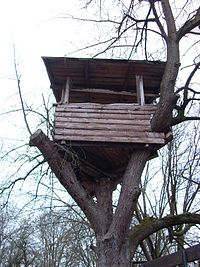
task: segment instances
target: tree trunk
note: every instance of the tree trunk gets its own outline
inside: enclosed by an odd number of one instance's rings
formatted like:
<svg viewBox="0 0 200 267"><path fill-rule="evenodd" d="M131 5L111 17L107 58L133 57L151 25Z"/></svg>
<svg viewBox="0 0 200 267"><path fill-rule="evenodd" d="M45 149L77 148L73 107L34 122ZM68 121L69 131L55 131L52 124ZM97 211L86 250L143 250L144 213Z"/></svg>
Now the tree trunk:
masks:
<svg viewBox="0 0 200 267"><path fill-rule="evenodd" d="M98 249L97 256L98 260L97 261L97 267L130 267L131 265L131 258L128 243L124 243L120 251L119 246L119 245L116 239L113 239L108 241L106 240L101 240L97 241L97 251Z"/></svg>

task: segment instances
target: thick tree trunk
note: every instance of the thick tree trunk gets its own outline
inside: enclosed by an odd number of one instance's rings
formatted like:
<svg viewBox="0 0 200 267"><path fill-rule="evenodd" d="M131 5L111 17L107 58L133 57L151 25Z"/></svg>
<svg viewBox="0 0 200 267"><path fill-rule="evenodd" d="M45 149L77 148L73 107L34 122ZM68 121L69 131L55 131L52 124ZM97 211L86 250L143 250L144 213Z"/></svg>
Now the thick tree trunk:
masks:
<svg viewBox="0 0 200 267"><path fill-rule="evenodd" d="M131 256L128 235L129 228L131 221L140 193L140 185L141 175L150 152L145 150L138 151L136 150L132 155L123 178L122 188L121 191L117 207L114 214L111 213L112 186L109 185L109 181L104 180L98 188L96 189L97 201L98 206L104 211L109 219L106 225L102 226L101 231L96 233L96 237L97 243L96 251L98 260L97 261L97 267L123 267L127 267L131 266Z"/></svg>
<svg viewBox="0 0 200 267"><path fill-rule="evenodd" d="M49 140L47 136L39 129L36 133L31 136L30 145L36 146L41 152L60 182L74 199L83 211L90 222L95 232L96 238L96 246L95 250L98 258L97 263L97 267L129 267L131 259L129 249L128 238L128 233L131 221L140 193L140 182L142 173L146 162L151 152L147 150L138 150L134 151L128 165L124 175L118 204L114 213L113 214L112 199L112 194L115 182L109 178L103 177L97 182L95 190L96 197L95 201L90 197L81 185L76 176L70 164L65 160L63 160L59 154L57 145L53 142Z"/></svg>
<svg viewBox="0 0 200 267"><path fill-rule="evenodd" d="M131 256L130 254L128 242L123 244L123 245L120 250L119 247L119 245L117 241L118 240L113 239L108 241L106 240L104 241L100 240L98 241L97 239L97 246L98 252L97 254L98 258L97 263L97 267L130 267L131 265Z"/></svg>

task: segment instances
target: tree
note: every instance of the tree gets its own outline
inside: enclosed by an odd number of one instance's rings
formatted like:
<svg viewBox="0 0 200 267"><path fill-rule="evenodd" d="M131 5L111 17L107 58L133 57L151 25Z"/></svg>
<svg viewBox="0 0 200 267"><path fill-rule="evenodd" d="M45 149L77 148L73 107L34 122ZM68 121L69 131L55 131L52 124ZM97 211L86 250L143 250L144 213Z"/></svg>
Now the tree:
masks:
<svg viewBox="0 0 200 267"><path fill-rule="evenodd" d="M30 143L31 146L36 146L41 152L59 181L66 189L80 207L85 214L95 232L96 240L96 246L94 249L98 257L97 264L99 267L104 266L130 266L131 259L135 252L137 247L145 238L161 229L175 225L200 222L200 215L188 213L178 214L170 213L170 216L166 216L157 220L151 220L146 224L141 223L132 230L130 239L130 225L133 215L137 208L138 199L141 192L140 184L142 172L151 152L144 149L134 151L129 162L123 177L118 203L114 211L112 204L113 181L106 177L97 183L95 188L96 200L92 199L87 193L78 181L76 176L70 163L61 157L56 144L47 137L42 131L39 130L31 136ZM166 48L166 68L161 82L160 95L157 109L151 121L151 127L153 131L161 132L165 132L172 126L187 120L198 119L197 116L187 116L189 106L196 101L198 92L194 89L190 87L192 78L199 69L200 63L195 61L193 69L186 80L185 85L177 90L175 88L181 62L179 45L183 38L191 34L198 34L198 27L200 23L200 10L198 6L194 4L194 9L187 17L182 25L178 25L178 14L175 18L174 4L167 0L161 0L159 1L137 1L130 1L127 3L128 7L123 13L122 20L117 25L117 30L118 36L111 41L105 51L116 45L119 39L131 28L135 30L135 46L141 45L144 53L147 57L149 42L148 35L150 31L158 35L158 41L161 38ZM146 16L141 18L137 18L137 9L141 8L146 9ZM183 14L190 1L187 0L180 13ZM183 95L180 101L178 94ZM155 26L149 26L152 22ZM190 7L193 6L190 2Z"/></svg>
<svg viewBox="0 0 200 267"><path fill-rule="evenodd" d="M200 222L200 215L187 212L193 197L192 194L188 194L183 212L176 212L175 201L175 195L177 187L175 176L169 175L163 191L164 198L164 189L168 190L167 201L169 201L170 211L167 216L163 213L161 218L155 218L150 216L138 217L138 224L130 229L133 216L137 217L138 205L138 199L141 194L141 177L151 151L141 150L135 150L124 174L117 206L113 208L112 202L113 188L113 181L107 177L97 182L95 189L96 199L92 199L78 181L71 164L61 157L58 146L40 130L31 136L30 145L35 146L40 150L45 160L40 155L30 156L30 149L24 157L27 161L31 159L36 162L31 171L25 177L29 176L46 161L60 182L80 207L89 221L95 233L96 245L92 247L97 256L97 266L130 266L133 257L138 247L151 235L165 228L172 229L172 238L177 232L173 226L185 224L195 224ZM180 9L176 8L175 3L167 0L155 1L117 1L121 10L118 22L108 17L105 21L114 25L117 36L111 36L108 41L100 41L106 46L101 52L107 53L128 47L131 51L128 56L132 57L133 50L137 50L139 54L144 55L146 60L156 57L150 43L153 37L164 46L155 49L162 51L156 56L157 60L165 58L161 53L166 54L166 67L160 89L161 93L158 101L158 107L151 122L152 130L164 132L171 127L187 120L198 119L198 114L194 116L194 111L199 109L197 105L198 95L197 86L193 84L193 80L200 67L196 53L192 68L181 86L177 78L179 73L180 65L180 54L183 54L179 46L184 38L199 35L198 28L200 21L200 12L197 2L185 1ZM105 1L100 1L100 12L102 17ZM46 175L47 171L41 168L41 179ZM195 193L199 188L198 180L195 185ZM169 153L169 163L175 155ZM184 174L190 181L187 170ZM27 112L26 107L22 105L23 111ZM19 76L17 77L18 85L20 90ZM88 1L89 6L94 1ZM106 22L101 18L100 23ZM26 122L26 114L23 113ZM193 48L196 43L193 41ZM181 19L185 19L183 24Z"/></svg>

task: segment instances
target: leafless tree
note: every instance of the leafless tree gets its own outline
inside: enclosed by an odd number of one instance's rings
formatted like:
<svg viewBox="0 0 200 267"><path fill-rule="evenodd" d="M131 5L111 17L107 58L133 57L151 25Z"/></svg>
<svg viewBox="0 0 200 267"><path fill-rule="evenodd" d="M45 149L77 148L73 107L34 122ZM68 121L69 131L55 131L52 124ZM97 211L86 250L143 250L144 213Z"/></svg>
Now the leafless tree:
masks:
<svg viewBox="0 0 200 267"><path fill-rule="evenodd" d="M186 223L199 223L200 218L198 214L187 213L177 214L174 210L174 199L171 203L169 215L155 220L150 218L149 223L141 223L132 230L130 235L130 225L133 215L137 208L138 199L141 192L140 184L141 176L150 152L143 149L134 151L124 174L120 193L118 203L114 212L112 205L112 194L113 188L112 183L109 179L101 180L96 188L97 201L94 201L87 193L78 181L71 165L60 156L58 149L52 141L40 130L31 136L30 144L37 147L41 152L51 168L60 182L74 199L83 211L91 224L96 236L96 244L95 251L98 257L97 266L130 266L131 259L135 252L137 247L146 238L160 229ZM183 39L193 34L199 34L198 29L200 21L200 10L198 4L193 5L190 1L186 1L180 10L176 9L176 4L172 1L160 0L162 1L129 1L124 4L122 0L118 2L124 5L122 19L117 25L117 36L109 39L103 53L118 46L125 45L121 40L127 40L127 35L129 30L133 30L135 39L132 45L133 49L140 46L144 54L148 60L148 49L150 49L150 43L152 36L149 32L153 32L158 41L162 40L166 51L166 67L162 80L160 90L160 95L157 109L152 119L151 124L152 131L165 132L172 126L180 123L186 120L200 119L192 113L190 117L186 115L190 109L192 103L198 100L198 93L196 89L190 88L191 81L194 75L199 69L198 55L194 61L194 66L183 86L176 90L176 83L181 63L180 53L181 54L180 46ZM176 182L172 176L169 186L174 187ZM191 7L194 9L184 17L187 7ZM173 199L175 192L171 191L170 199ZM139 11L142 7L145 15L142 15ZM180 23L179 17L186 19ZM178 93L183 98L178 102L179 97ZM101 10L103 4L101 0Z"/></svg>
<svg viewBox="0 0 200 267"><path fill-rule="evenodd" d="M158 206L160 210L159 216L150 215L140 208L139 195L143 196L144 192L141 188L141 176L151 152L144 149L134 151L124 174L118 201L114 209L112 204L113 186L112 181L106 178L101 180L96 188L96 199L91 198L78 180L70 163L61 157L58 146L45 134L40 129L30 137L30 146L36 146L42 154L33 156L31 161L36 163L24 177L29 177L38 167L42 166L44 162L49 164L45 170L41 167L41 180L48 172L50 167L60 183L68 192L82 210L93 228L96 239L96 245L92 247L97 256L97 266L101 267L106 266L130 266L132 259L140 246L147 260L160 256L155 250L152 242L168 235L170 243L175 239L181 247L185 239L178 240L179 233L185 234L191 225L200 223L200 216L197 209L192 210L199 188L199 181L192 168L199 162L194 156L192 164L186 164L179 169L176 155L177 149L174 143L170 144L167 156L166 166L163 170L164 182L161 191L161 201ZM152 131L165 132L171 127L187 121L199 120L199 108L198 103L199 97L198 84L195 80L200 67L198 51L194 48L200 43L193 37L199 35L200 15L200 9L197 1L190 1L178 2L165 0L153 1L120 1L112 1L113 7L116 3L120 10L117 21L107 11L107 19L102 18L106 1L100 1L101 16L99 23L106 23L112 25L115 35L100 41L97 45L100 49L96 56L104 53L111 55L115 54L119 57L126 54L128 58L133 57L135 52L147 59L161 60L166 59L166 68L162 79L157 109L152 119L151 124ZM193 41L188 51L194 51L193 62L179 67L184 58L184 49L181 44L186 38ZM177 204L182 195L182 187L185 191L182 209ZM189 69L181 81L179 79L179 72ZM152 44L152 37L159 45L158 49ZM5 191L14 185L12 183L2 189ZM191 151L196 152L197 146L190 146ZM95 1L87 1L87 6L95 4ZM25 156L30 160L30 149ZM98 23L98 18L90 20ZM177 176L181 176L183 178L177 181ZM97 44L92 44L87 47L91 48ZM23 114L27 115L23 112L26 106L22 105ZM136 220L136 225L132 225L133 220ZM154 54L159 50L158 57ZM21 85L18 80L19 91Z"/></svg>

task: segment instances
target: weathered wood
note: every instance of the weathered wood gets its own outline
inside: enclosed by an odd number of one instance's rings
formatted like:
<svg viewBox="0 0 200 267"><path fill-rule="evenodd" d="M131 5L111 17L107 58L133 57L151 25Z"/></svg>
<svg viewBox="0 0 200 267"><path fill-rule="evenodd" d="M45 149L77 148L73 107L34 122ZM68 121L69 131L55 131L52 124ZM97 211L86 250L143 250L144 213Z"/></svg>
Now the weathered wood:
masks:
<svg viewBox="0 0 200 267"><path fill-rule="evenodd" d="M110 125L111 124L115 124L116 126L122 124L120 125L125 125L140 126L148 126L150 125L149 120L134 120L128 119L130 120L122 119L106 119L84 118L75 118L71 117L59 116L60 114L57 116L56 114L55 118L55 122L66 122L71 123L75 122L80 123L80 122L85 123L91 123L106 124Z"/></svg>
<svg viewBox="0 0 200 267"><path fill-rule="evenodd" d="M145 102L144 92L143 77L140 75L136 75L136 81L137 97L137 102L142 106L144 106Z"/></svg>
<svg viewBox="0 0 200 267"><path fill-rule="evenodd" d="M76 89L72 88L70 91L72 94L73 92L86 93L100 94L109 95L116 95L131 96L135 96L136 98L137 94L138 93L133 92L123 91L124 90L118 91L116 91L103 88L105 89L103 89L99 88L101 89L92 88ZM145 96L154 98L154 94L148 93L146 94L145 95Z"/></svg>
<svg viewBox="0 0 200 267"><path fill-rule="evenodd" d="M70 79L71 78L67 77L65 85L63 87L61 99L61 103L66 104L70 103L69 102L69 98L70 84Z"/></svg>
<svg viewBox="0 0 200 267"><path fill-rule="evenodd" d="M146 144L157 144L164 145L165 143L165 142L164 138L152 138L148 137L144 138L136 137L126 137L120 136L122 137L114 136L99 136L87 135L83 135L75 136L70 134L68 135L65 133L57 132L57 129L56 132L54 135L54 139L57 140L64 140L81 141L85 141L104 142L114 142L121 143L119 142L126 143L132 143L139 144L137 143Z"/></svg>
<svg viewBox="0 0 200 267"><path fill-rule="evenodd" d="M148 145L151 144L163 146L166 142L164 133L156 133L151 131L150 122L152 114L155 112L156 107L153 105L147 105L143 106L136 104L112 104L106 105L90 103L79 104L59 105L56 107L55 118L55 124L54 136L55 140L61 140L90 142L131 143Z"/></svg>
<svg viewBox="0 0 200 267"><path fill-rule="evenodd" d="M70 129L62 128L64 129L58 128L60 129L56 128L55 131L56 134L62 134L78 136L84 135L93 136L106 136L125 137L137 137L142 139L143 138L165 138L165 134L163 133L145 132L126 131L120 131L114 130L116 131L111 130L107 131L94 130L90 130L86 129L87 130L77 129Z"/></svg>
<svg viewBox="0 0 200 267"><path fill-rule="evenodd" d="M81 121L79 122L73 122L69 123L67 120L67 122L59 121L55 121L55 128L73 129L77 129L100 130L112 130L119 131L119 132L123 130L129 131L146 132L150 132L152 127L144 125L140 125L140 127L137 126L139 125L120 125L122 124L116 125L115 123L111 124L106 123L94 123L90 122L86 123Z"/></svg>
<svg viewBox="0 0 200 267"><path fill-rule="evenodd" d="M79 112L73 111L75 112L59 112L59 116L71 117L75 118L85 118L83 117L90 118L97 118L108 119L112 118L117 119L121 118L122 119L129 119L134 120L134 119L150 120L150 115L148 115L132 114L127 112L126 114L116 113L112 114L106 113L105 114L100 112L93 112L89 113L85 112ZM58 114L58 112L56 112L56 117Z"/></svg>
<svg viewBox="0 0 200 267"><path fill-rule="evenodd" d="M156 105L151 104L147 104L144 106L142 106L136 103L127 104L121 103L107 104L89 103L79 103L75 104L71 103L68 105L63 105L58 104L57 107L60 108L74 108L78 109L81 108L86 109L84 108L91 109L109 109L109 110L113 109L122 110L126 109L131 110L151 110L155 111L157 107L156 106Z"/></svg>
<svg viewBox="0 0 200 267"><path fill-rule="evenodd" d="M112 114L128 114L126 113L137 115L150 115L154 113L154 111L142 110L123 109L119 110L120 109L106 109L98 108L100 109L82 108L72 108L69 106L70 107L65 106L67 107L58 107L56 108L56 112L85 112L89 113L98 112Z"/></svg>
<svg viewBox="0 0 200 267"><path fill-rule="evenodd" d="M161 258L156 259L143 264L142 267L155 267L159 266L166 267L174 267L178 265L183 264L183 251L178 251L178 252L170 254L171 255L161 257ZM186 258L188 263L189 262L194 261L200 259L200 244L199 244L185 250Z"/></svg>

